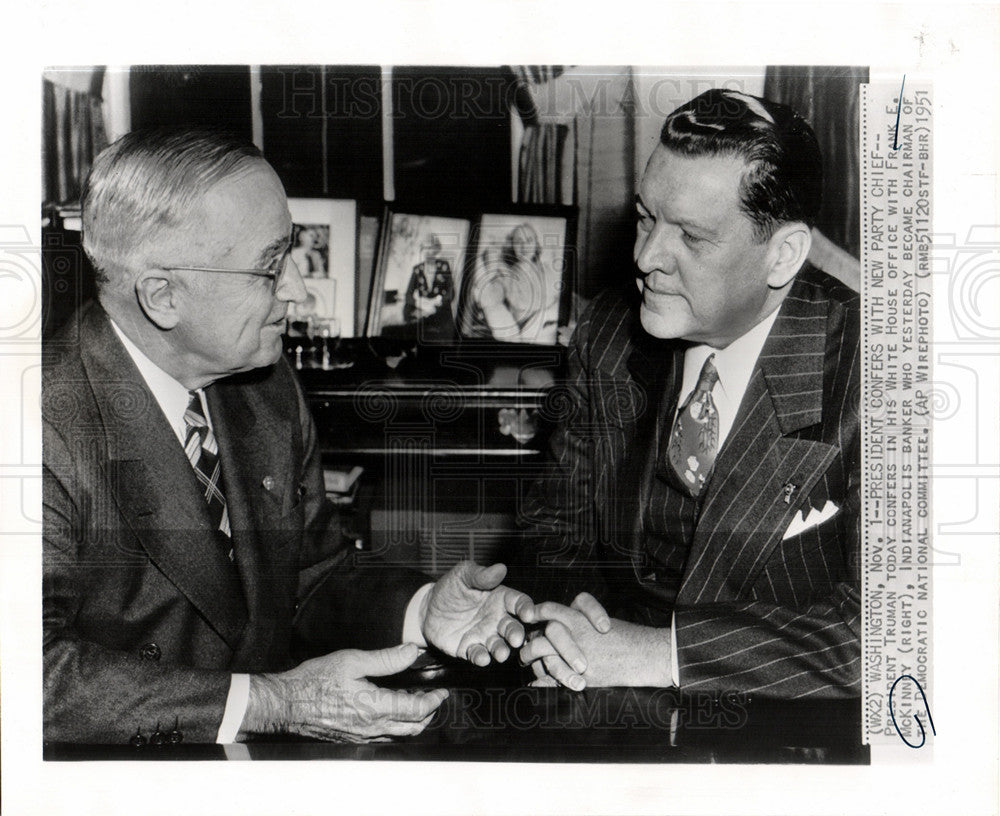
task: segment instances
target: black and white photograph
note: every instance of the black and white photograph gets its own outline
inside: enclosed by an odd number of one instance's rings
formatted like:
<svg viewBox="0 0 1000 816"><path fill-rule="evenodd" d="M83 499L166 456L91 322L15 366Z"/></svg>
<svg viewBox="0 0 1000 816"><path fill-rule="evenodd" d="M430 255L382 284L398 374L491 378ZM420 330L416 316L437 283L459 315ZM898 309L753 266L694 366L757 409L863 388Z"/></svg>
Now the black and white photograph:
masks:
<svg viewBox="0 0 1000 816"><path fill-rule="evenodd" d="M566 260L568 217L485 213L478 222L475 257L471 272L466 279L458 309L459 332L464 337L518 343L556 344L558 338L560 308L564 289L571 281Z"/></svg>
<svg viewBox="0 0 1000 816"><path fill-rule="evenodd" d="M289 259L296 267L307 291L305 301L290 304L289 318L298 321L309 319L322 320L336 320L342 336L351 338L355 332L356 253L357 217L356 201L350 200L321 199L292 199L288 202L293 221Z"/></svg>
<svg viewBox="0 0 1000 816"><path fill-rule="evenodd" d="M522 86L522 130L495 161L520 156L518 191L569 174L576 201L488 207L464 217L384 201L365 342L353 345L329 324L345 311L356 272L354 200L289 198L264 145L205 127L133 128L95 148L81 191L82 246L97 292L49 336L43 382L46 673L44 727L51 757L72 756L80 744L144 749L161 742L258 745L272 732L293 740L404 744L410 757L498 760L511 750L532 761L671 761L656 745L687 744L703 761L868 763L861 728L862 567L860 497L859 104L867 67L761 68L753 75L705 74L662 83L669 70L551 66L544 71L496 69ZM609 706L598 721L555 748L543 728L523 730L520 709L470 737L457 724L481 709L485 689L524 694L542 724L564 706L573 724L595 695ZM563 100L594 99L592 127L562 140L562 154L537 150ZM347 516L324 495L324 475L360 468L365 502ZM750 734L753 722L776 718L786 727L818 716L834 724L825 733ZM618 175L595 183L600 168L587 156L610 151L627 133L635 140ZM125 389L134 410L112 413L97 459L80 443ZM621 706L643 709L651 740L618 734ZM559 344L560 306L573 283L580 310L565 347ZM640 107L600 109L618 94L651 98L670 105L664 118ZM131 205L141 195L168 209L183 192L190 216L171 220ZM494 468L502 458L515 463L519 490L501 490ZM191 78L193 94L205 93L213 72L204 67ZM444 93L464 78L457 70L433 74ZM719 738L703 742L694 722L715 723ZM499 367L514 373L516 389L497 390ZM737 748L725 738L735 721L747 723ZM590 260L579 276L565 273L570 256ZM289 344L284 333L316 324Z"/></svg>
<svg viewBox="0 0 1000 816"><path fill-rule="evenodd" d="M305 278L325 278L329 276L329 226L317 224L294 224L293 229L292 248L289 259L298 266L301 275Z"/></svg>
<svg viewBox="0 0 1000 816"><path fill-rule="evenodd" d="M662 64L649 64L649 49L594 63L508 64L518 52L410 60L386 20L381 57L350 45L376 33L344 26L323 65L250 49L227 64L48 59L35 92L41 180L24 233L39 247L34 351L9 408L23 462L0 480L12 544L32 603L15 629L4 621L4 728L31 728L22 750L36 777L77 781L40 788L58 812L98 812L117 795L95 780L118 777L133 809L243 812L693 813L731 796L716 812L867 812L863 792L950 758L957 704L941 673L961 654L950 628L960 571L991 565L953 531L989 503L958 474L974 458L955 430L982 426L985 373L971 378L968 321L951 320L952 346L934 345L931 312L967 273L938 254L965 239L958 225L939 224L939 108L948 96L929 71L888 69L872 54L818 48L814 64L763 48L695 61L682 22L664 38ZM0 223L0 286L18 277L21 232ZM10 686L11 645L33 669L25 686ZM573 43L572 18L537 19ZM931 477L942 457L953 464L953 485ZM989 672L967 684L996 686Z"/></svg>
<svg viewBox="0 0 1000 816"><path fill-rule="evenodd" d="M466 219L391 211L385 213L382 227L383 233L370 302L368 335L418 336L424 339L453 340L456 334L456 311L468 246L471 223Z"/></svg>

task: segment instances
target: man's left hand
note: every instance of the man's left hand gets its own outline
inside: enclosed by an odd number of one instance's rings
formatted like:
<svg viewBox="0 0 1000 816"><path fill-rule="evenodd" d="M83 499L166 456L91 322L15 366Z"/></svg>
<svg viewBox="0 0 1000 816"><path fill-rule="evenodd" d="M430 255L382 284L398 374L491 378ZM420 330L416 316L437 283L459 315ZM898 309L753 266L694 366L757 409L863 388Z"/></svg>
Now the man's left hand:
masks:
<svg viewBox="0 0 1000 816"><path fill-rule="evenodd" d="M544 633L540 632L520 650L520 662L533 668L539 685L553 685L557 683L575 688L572 670L561 657L567 650L567 643L575 643L585 655L587 667L583 675L588 686L640 686L663 687L672 685L670 629L644 626L612 618L609 631L602 633L595 628L584 611L552 602L537 604L534 611L538 620L548 620Z"/></svg>
<svg viewBox="0 0 1000 816"><path fill-rule="evenodd" d="M426 599L422 617L422 633L428 642L449 655L465 659L479 666L486 666L493 660L503 662L509 656L511 648L518 648L524 643L525 631L523 624L535 621L534 604L525 593L500 585L507 572L503 564L481 567L472 562L462 562L437 581Z"/></svg>

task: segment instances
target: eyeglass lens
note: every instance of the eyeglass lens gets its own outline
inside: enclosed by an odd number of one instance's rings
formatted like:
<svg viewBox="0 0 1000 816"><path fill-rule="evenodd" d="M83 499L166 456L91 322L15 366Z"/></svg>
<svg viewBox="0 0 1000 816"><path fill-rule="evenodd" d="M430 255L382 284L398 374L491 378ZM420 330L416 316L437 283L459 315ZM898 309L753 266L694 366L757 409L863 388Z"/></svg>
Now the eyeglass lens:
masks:
<svg viewBox="0 0 1000 816"><path fill-rule="evenodd" d="M273 270L272 286L275 293L283 280L288 266L291 261L291 254L289 249L277 262Z"/></svg>

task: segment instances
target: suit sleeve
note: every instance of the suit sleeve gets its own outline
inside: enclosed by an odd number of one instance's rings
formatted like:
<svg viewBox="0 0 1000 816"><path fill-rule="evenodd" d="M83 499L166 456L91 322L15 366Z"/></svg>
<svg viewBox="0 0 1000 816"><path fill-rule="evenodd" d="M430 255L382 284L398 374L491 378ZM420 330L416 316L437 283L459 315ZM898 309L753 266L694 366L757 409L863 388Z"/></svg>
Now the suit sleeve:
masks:
<svg viewBox="0 0 1000 816"><path fill-rule="evenodd" d="M300 563L298 612L294 621L295 631L294 653L298 657L314 656L343 648L381 648L401 643L406 607L417 590L432 579L416 571L387 565L367 553L360 553L343 534L337 509L326 499L317 430L297 382L293 380L298 399L298 409L303 441L303 468L302 483L305 487L305 533Z"/></svg>
<svg viewBox="0 0 1000 816"><path fill-rule="evenodd" d="M46 464L43 468L43 588L44 740L125 744L139 729L147 739L156 728L167 734L177 723L187 742L215 742L231 681L227 671L191 668L142 658L141 654L106 648L81 637L74 625L81 602L80 593L90 566L81 552L80 542L101 510L81 485L86 484L63 439L46 423L44 437Z"/></svg>
<svg viewBox="0 0 1000 816"><path fill-rule="evenodd" d="M565 382L551 389L546 404L558 423L549 440L549 449L540 475L528 492L523 510L518 519L517 551L513 561L509 582L525 590L537 601L552 600L567 604L581 591L587 591L603 601L607 601L608 587L605 572L611 565L600 565L606 542L615 535L615 530L599 520L608 516L599 507L597 468L600 445L607 451L614 450L607 433L594 422L594 379L597 375L592 364L591 335L595 322L603 320L603 313L594 309L596 303L583 314L569 348Z"/></svg>
<svg viewBox="0 0 1000 816"><path fill-rule="evenodd" d="M841 524L833 525L830 534L840 539L832 544L843 547L845 574L831 578L829 595L803 608L751 601L734 601L676 608L675 618L680 687L686 690L706 689L747 692L769 697L851 697L860 695L860 645L861 625L860 602L860 471L859 448L857 437L847 461L848 483Z"/></svg>

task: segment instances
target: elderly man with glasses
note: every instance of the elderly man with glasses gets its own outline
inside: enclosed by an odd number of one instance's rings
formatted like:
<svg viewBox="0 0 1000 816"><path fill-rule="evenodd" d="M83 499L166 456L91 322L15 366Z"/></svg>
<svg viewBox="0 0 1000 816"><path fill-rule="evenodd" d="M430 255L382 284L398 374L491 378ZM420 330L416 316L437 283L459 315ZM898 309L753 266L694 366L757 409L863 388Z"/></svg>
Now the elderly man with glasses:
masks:
<svg viewBox="0 0 1000 816"><path fill-rule="evenodd" d="M44 541L44 715L46 740L87 742L231 741L258 734L287 733L353 741L417 733L426 726L447 692L410 693L380 689L366 679L403 671L426 644L479 665L504 660L524 639L523 623L535 620L530 598L501 585L505 569L464 563L433 584L420 573L356 562L325 497L315 428L296 382L281 354L281 336L288 305L307 296L298 270L289 259L292 224L282 183L254 146L204 132L129 133L96 159L83 199L84 247L98 274L98 301L84 306L46 347L43 379Z"/></svg>

